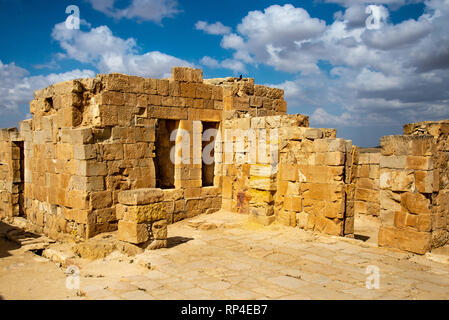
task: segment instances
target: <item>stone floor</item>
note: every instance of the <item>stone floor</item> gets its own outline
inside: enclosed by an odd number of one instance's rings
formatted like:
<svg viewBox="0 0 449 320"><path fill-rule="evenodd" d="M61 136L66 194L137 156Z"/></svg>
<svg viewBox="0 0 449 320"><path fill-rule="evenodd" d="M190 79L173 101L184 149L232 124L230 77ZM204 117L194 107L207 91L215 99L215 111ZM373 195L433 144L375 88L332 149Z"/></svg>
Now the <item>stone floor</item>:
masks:
<svg viewBox="0 0 449 320"><path fill-rule="evenodd" d="M327 236L276 225L261 227L247 223L245 217L222 212L217 214L199 217L189 221L183 221L169 227L170 248L144 253L131 258L115 252L104 259L91 262L80 262L80 291L65 289L52 298L58 299L253 299L449 299L449 265L447 260L430 255L420 256L377 247L373 242ZM8 282L8 275L21 269L5 271L4 258L0 258L0 295L7 299L14 296L12 287L3 285ZM368 289L367 284L376 284L374 270L379 272L378 288ZM55 276L64 279L64 268L59 268ZM37 290L27 298L39 298ZM47 280L42 280L38 285L45 288Z"/></svg>

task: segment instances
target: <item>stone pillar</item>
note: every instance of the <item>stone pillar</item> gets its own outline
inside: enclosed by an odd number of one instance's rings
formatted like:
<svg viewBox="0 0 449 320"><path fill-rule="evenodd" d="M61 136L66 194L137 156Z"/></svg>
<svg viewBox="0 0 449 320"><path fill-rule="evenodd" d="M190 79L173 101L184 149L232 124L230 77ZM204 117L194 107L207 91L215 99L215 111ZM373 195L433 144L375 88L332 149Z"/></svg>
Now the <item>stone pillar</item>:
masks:
<svg viewBox="0 0 449 320"><path fill-rule="evenodd" d="M379 245L391 247L420 254L424 254L431 249L432 232L434 228L431 195L439 191L437 171L434 167L433 155L435 154L435 144L432 136L425 135L421 136L386 136L381 139L382 152L380 162L380 185L381 227L379 231Z"/></svg>
<svg viewBox="0 0 449 320"><path fill-rule="evenodd" d="M128 242L133 244L142 245L149 249L167 248L167 225L165 207L163 200L164 195L161 189L137 189L120 192L118 199L120 204L117 207L117 218L119 219L118 228L118 240Z"/></svg>
<svg viewBox="0 0 449 320"><path fill-rule="evenodd" d="M264 225L269 225L275 220L274 211L274 194L277 188L276 181L276 174L273 170L273 168L270 164L266 165L256 164L255 165L251 165L250 170L249 193L251 197L249 204L249 217L250 221L258 222Z"/></svg>

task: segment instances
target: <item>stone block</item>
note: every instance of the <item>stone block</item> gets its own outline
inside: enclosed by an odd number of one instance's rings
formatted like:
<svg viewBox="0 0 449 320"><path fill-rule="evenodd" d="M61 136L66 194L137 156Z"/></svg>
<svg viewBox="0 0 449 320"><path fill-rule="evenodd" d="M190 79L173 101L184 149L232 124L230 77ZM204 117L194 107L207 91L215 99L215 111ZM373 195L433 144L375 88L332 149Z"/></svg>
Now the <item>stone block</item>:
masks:
<svg viewBox="0 0 449 320"><path fill-rule="evenodd" d="M378 190L379 188L379 181L377 178L376 180L367 178L360 178L356 180L356 187L359 188L365 189Z"/></svg>
<svg viewBox="0 0 449 320"><path fill-rule="evenodd" d="M411 155L420 156L430 156L434 154L436 150L435 151L435 147L434 138L431 136L426 136L422 135L418 136L417 135L413 135L410 144L410 153Z"/></svg>
<svg viewBox="0 0 449 320"><path fill-rule="evenodd" d="M104 178L105 177L99 176L91 176L89 177L73 175L70 180L70 186L74 188L73 189L77 190L88 191L103 191L105 187Z"/></svg>
<svg viewBox="0 0 449 320"><path fill-rule="evenodd" d="M386 168L401 169L405 169L407 164L407 156L404 155L400 156L393 155L391 156L381 156L380 159L380 168Z"/></svg>
<svg viewBox="0 0 449 320"><path fill-rule="evenodd" d="M365 201L379 201L379 191L377 190L369 189L357 188L355 194L355 199Z"/></svg>
<svg viewBox="0 0 449 320"><path fill-rule="evenodd" d="M149 240L148 224L139 224L134 222L124 221L122 220L118 222L118 240L136 244L140 244L145 242Z"/></svg>
<svg viewBox="0 0 449 320"><path fill-rule="evenodd" d="M339 166L326 166L304 165L297 165L296 168L298 170L288 170L291 174L297 171L298 177L297 181L301 182L324 183L335 181L342 181L343 172L344 168Z"/></svg>
<svg viewBox="0 0 449 320"><path fill-rule="evenodd" d="M380 204L382 209L388 210L393 212L398 211L400 210L401 206L401 195L390 190L380 190Z"/></svg>
<svg viewBox="0 0 449 320"><path fill-rule="evenodd" d="M74 145L73 148L73 155L74 159L79 160L86 160L95 159L97 155L97 150L95 145L93 144L89 144L85 145Z"/></svg>
<svg viewBox="0 0 449 320"><path fill-rule="evenodd" d="M431 214L431 204L429 199L428 199L423 195L419 193L416 193L406 192L402 194L401 195L401 206L407 210L409 212L417 215L426 214Z"/></svg>
<svg viewBox="0 0 449 320"><path fill-rule="evenodd" d="M102 162L98 162L94 160L90 160L86 161L78 161L77 164L77 169L76 174L80 176L86 176L84 177L93 176L105 176L107 173L107 168L106 164Z"/></svg>
<svg viewBox="0 0 449 320"><path fill-rule="evenodd" d="M188 118L188 110L180 108L168 107L159 107L155 106L149 108L149 115L151 118L158 119L164 119L183 120L187 120Z"/></svg>
<svg viewBox="0 0 449 320"><path fill-rule="evenodd" d="M303 195L304 199L334 201L342 199L344 195L344 183L308 183L302 185L303 191L304 191Z"/></svg>
<svg viewBox="0 0 449 320"><path fill-rule="evenodd" d="M165 219L166 218L165 205L162 201L158 203L154 203L145 205L132 206L128 206L125 211L123 215L122 219L126 221L131 221L137 223L148 223Z"/></svg>
<svg viewBox="0 0 449 320"><path fill-rule="evenodd" d="M283 207L285 211L286 210L296 212L301 212L302 210L302 198L299 196L285 196L284 199L284 203Z"/></svg>
<svg viewBox="0 0 449 320"><path fill-rule="evenodd" d="M433 182L434 184L434 175L433 171L418 171L418 170L414 172L416 189L421 193L432 193L434 189Z"/></svg>
<svg viewBox="0 0 449 320"><path fill-rule="evenodd" d="M281 224L287 226L296 227L296 212L282 210L276 217L276 220Z"/></svg>
<svg viewBox="0 0 449 320"><path fill-rule="evenodd" d="M157 79L156 82L157 90L157 94L161 96L168 96L169 94L169 80L161 80Z"/></svg>
<svg viewBox="0 0 449 320"><path fill-rule="evenodd" d="M100 95L98 103L105 105L115 105L117 106L124 105L124 93L120 92L112 91L103 91Z"/></svg>
<svg viewBox="0 0 449 320"><path fill-rule="evenodd" d="M250 202L255 203L272 203L274 199L273 198L273 193L270 191L261 190L255 189L251 189L249 190Z"/></svg>
<svg viewBox="0 0 449 320"><path fill-rule="evenodd" d="M410 155L410 143L409 145L410 140L409 136L395 135L386 136L382 137L380 141L381 147L381 154L384 156L389 156L394 155L398 156L405 155Z"/></svg>
<svg viewBox="0 0 449 320"><path fill-rule="evenodd" d="M250 177L249 186L252 188L262 190L273 191L277 189L277 186L275 180L269 178L255 177Z"/></svg>
<svg viewBox="0 0 449 320"><path fill-rule="evenodd" d="M380 168L380 189L388 189L394 191L412 191L415 186L415 178L412 170L397 170L384 168Z"/></svg>
<svg viewBox="0 0 449 320"><path fill-rule="evenodd" d="M133 190L121 191L118 196L118 201L122 204L128 205L130 206L143 205L155 203L163 201L164 197L164 193L161 189L151 188L146 189L139 189Z"/></svg>
<svg viewBox="0 0 449 320"><path fill-rule="evenodd" d="M123 160L124 156L123 149L123 144L119 143L115 143L111 144L106 144L102 145L102 155L103 159L107 161L116 160Z"/></svg>
<svg viewBox="0 0 449 320"><path fill-rule="evenodd" d="M113 203L112 198L112 192L110 191L104 191L100 192L92 192L90 195L90 207L93 209L98 209L109 208L112 204Z"/></svg>
<svg viewBox="0 0 449 320"><path fill-rule="evenodd" d="M399 229L392 227L380 227L379 232L378 240L379 246L383 246L397 248L407 251L419 254L424 254L431 250L431 234L427 232L421 232L408 229Z"/></svg>
<svg viewBox="0 0 449 320"><path fill-rule="evenodd" d="M331 235L339 236L343 236L343 229L344 225L343 220L335 220L337 219L332 220L321 216L317 216L316 218L315 216L315 225L314 229L319 232Z"/></svg>
<svg viewBox="0 0 449 320"><path fill-rule="evenodd" d="M433 168L433 161L431 157L415 156L407 156L407 158L406 165L407 169L420 170L432 170Z"/></svg>
<svg viewBox="0 0 449 320"><path fill-rule="evenodd" d="M183 190L181 189L164 189L166 190L162 190L162 191L164 195L163 197L164 201L174 201L179 200L183 198Z"/></svg>
<svg viewBox="0 0 449 320"><path fill-rule="evenodd" d="M114 126L118 125L118 107L114 105L100 105L98 107L100 118L100 123L102 127Z"/></svg>
<svg viewBox="0 0 449 320"><path fill-rule="evenodd" d="M161 221L154 222L152 225L151 230L152 232L151 237L156 240L166 240L167 238L167 221L165 220L159 220Z"/></svg>

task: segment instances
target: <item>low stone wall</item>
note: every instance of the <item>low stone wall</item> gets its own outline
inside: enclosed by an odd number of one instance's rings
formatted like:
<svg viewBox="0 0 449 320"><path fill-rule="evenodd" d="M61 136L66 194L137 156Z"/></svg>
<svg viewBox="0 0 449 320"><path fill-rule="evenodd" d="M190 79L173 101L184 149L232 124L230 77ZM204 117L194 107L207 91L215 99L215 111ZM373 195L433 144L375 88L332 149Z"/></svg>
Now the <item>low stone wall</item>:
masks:
<svg viewBox="0 0 449 320"><path fill-rule="evenodd" d="M120 192L118 197L119 203L117 206L118 232L118 240L127 242L138 245L143 245L149 249L157 249L167 247L167 224L165 206L163 202L164 194L161 189L138 189Z"/></svg>
<svg viewBox="0 0 449 320"><path fill-rule="evenodd" d="M221 188L214 186L209 187L203 187L183 189L172 189L162 190L163 194L163 202L165 207L166 219L169 224L188 218L196 216L200 214L208 214L220 210L222 203L221 192Z"/></svg>
<svg viewBox="0 0 449 320"><path fill-rule="evenodd" d="M285 225L341 236L353 234L354 216L354 185L356 157L351 142L335 138L336 131L332 129L320 129L308 128L308 118L301 115L285 115L280 116L246 119L238 119L224 122L224 128L237 128L254 132L255 141L250 141L248 136L236 137L235 142L241 141L243 145L249 147L242 151L236 150L227 157L235 162L222 165L223 197L223 208L235 212L249 214L250 219L266 225L276 220ZM251 160L250 145L257 145L257 153L262 146L265 157L256 156Z"/></svg>
<svg viewBox="0 0 449 320"><path fill-rule="evenodd" d="M380 149L371 149L360 149L357 168L355 198L355 214L364 214L378 217L380 214L380 195L379 180L380 174L379 167L381 154Z"/></svg>

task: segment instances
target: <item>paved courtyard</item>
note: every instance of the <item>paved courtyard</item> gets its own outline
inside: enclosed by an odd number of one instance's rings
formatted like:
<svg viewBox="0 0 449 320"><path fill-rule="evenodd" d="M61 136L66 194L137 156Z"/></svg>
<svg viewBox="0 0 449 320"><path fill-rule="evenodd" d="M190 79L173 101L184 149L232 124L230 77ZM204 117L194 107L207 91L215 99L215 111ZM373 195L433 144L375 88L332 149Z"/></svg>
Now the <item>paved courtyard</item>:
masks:
<svg viewBox="0 0 449 320"><path fill-rule="evenodd" d="M376 247L373 242L320 235L279 225L260 227L246 222L246 217L223 212L214 215L202 216L169 226L169 248L145 253L131 258L116 252L101 260L76 262L80 269L80 291L66 289L66 267L58 268L55 263L41 257L30 258L31 252L14 254L0 259L0 294L5 299L15 298L46 299L333 299L449 299L449 266L444 260L429 256L419 256ZM30 283L21 280L20 286L29 286L28 290L11 285L11 281L32 264L37 264L47 276L38 281ZM375 288L367 289L367 280L369 285Z"/></svg>

